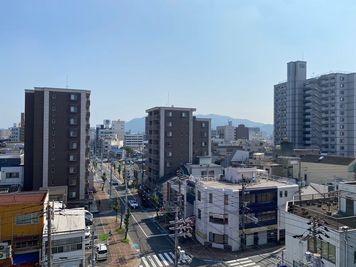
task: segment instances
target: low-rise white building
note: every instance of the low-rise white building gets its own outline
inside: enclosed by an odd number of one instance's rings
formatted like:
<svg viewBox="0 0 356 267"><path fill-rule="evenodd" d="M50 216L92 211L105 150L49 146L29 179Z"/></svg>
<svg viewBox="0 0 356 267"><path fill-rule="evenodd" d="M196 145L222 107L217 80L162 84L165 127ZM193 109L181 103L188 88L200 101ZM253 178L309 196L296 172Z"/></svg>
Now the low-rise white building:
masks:
<svg viewBox="0 0 356 267"><path fill-rule="evenodd" d="M282 214L287 201L291 200L298 190L298 185L286 182L272 180L253 178L255 170L250 170L250 175L245 172L244 179L240 176L231 176L233 180L228 181L216 180L201 180L195 183L195 196L194 213L196 217L195 234L198 241L202 244L222 249L228 249L234 251L247 247L264 245L270 243L277 243L283 240L284 236L284 219Z"/></svg>
<svg viewBox="0 0 356 267"><path fill-rule="evenodd" d="M285 255L288 266L306 266L314 261L324 267L333 267L356 266L356 251L355 247L356 241L356 182L346 182L338 184L340 191L331 192L318 196L312 195L303 197L301 201L290 201L287 206L285 215L286 227L286 251Z"/></svg>
<svg viewBox="0 0 356 267"><path fill-rule="evenodd" d="M5 154L7 155L0 155L0 188L3 192L16 190L19 188L23 187L24 179L24 167L22 163L21 155Z"/></svg>
<svg viewBox="0 0 356 267"><path fill-rule="evenodd" d="M124 139L124 146L126 147L130 147L134 149L143 149L144 145L144 141L145 137L144 134L125 134Z"/></svg>
<svg viewBox="0 0 356 267"><path fill-rule="evenodd" d="M86 228L85 223L85 210L80 208L76 209L55 209L52 223L52 230L51 234L52 240L52 267L59 267L86 266L85 261L85 232ZM47 262L47 253L46 246L48 239L47 228L48 230L47 221L46 219L43 236L42 262Z"/></svg>

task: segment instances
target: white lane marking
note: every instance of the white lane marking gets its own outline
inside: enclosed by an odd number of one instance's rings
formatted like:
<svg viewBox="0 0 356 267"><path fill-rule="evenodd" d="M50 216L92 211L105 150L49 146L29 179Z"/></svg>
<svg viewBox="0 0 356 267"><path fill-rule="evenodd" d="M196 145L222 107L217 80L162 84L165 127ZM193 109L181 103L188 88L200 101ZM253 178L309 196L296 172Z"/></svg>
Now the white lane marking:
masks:
<svg viewBox="0 0 356 267"><path fill-rule="evenodd" d="M249 263L254 262L251 260L247 260L245 261L240 261L239 263L243 265Z"/></svg>
<svg viewBox="0 0 356 267"><path fill-rule="evenodd" d="M253 262L251 263L241 265L244 267L247 267L252 266L250 267L255 266L257 265Z"/></svg>
<svg viewBox="0 0 356 267"><path fill-rule="evenodd" d="M170 252L168 253L172 256L173 260L175 258L175 254L172 253L174 252Z"/></svg>
<svg viewBox="0 0 356 267"><path fill-rule="evenodd" d="M157 266L151 256L147 256L147 257L150 262L152 266L157 267Z"/></svg>
<svg viewBox="0 0 356 267"><path fill-rule="evenodd" d="M238 261L238 262L246 260L251 260L247 257L243 258L237 259L234 261Z"/></svg>
<svg viewBox="0 0 356 267"><path fill-rule="evenodd" d="M162 254L158 254L158 255L163 263L164 263L165 266L169 266L169 264L163 256Z"/></svg>
<svg viewBox="0 0 356 267"><path fill-rule="evenodd" d="M146 267L150 267L150 266L147 261L145 257L143 257L141 258L143 262Z"/></svg>
<svg viewBox="0 0 356 267"><path fill-rule="evenodd" d="M157 255L153 255L153 257L156 261L160 267L163 267L163 265L158 258Z"/></svg>
<svg viewBox="0 0 356 267"><path fill-rule="evenodd" d="M174 264L174 262L170 257L168 254L169 253L164 253L164 255L168 260L171 264Z"/></svg>

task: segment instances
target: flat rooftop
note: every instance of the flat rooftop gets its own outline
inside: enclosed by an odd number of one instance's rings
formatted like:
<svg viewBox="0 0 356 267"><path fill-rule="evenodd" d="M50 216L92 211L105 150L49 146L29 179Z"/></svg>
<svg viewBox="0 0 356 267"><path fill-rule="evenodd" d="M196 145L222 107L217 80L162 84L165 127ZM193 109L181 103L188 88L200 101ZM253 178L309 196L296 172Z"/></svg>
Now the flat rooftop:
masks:
<svg viewBox="0 0 356 267"><path fill-rule="evenodd" d="M24 192L20 192L4 194L0 194L0 205L8 205L27 204L39 204L44 203L45 200L47 195L47 191L42 190L44 191Z"/></svg>
<svg viewBox="0 0 356 267"><path fill-rule="evenodd" d="M249 190L252 189L258 189L270 187L280 187L289 185L293 185L294 184L289 184L285 182L273 180L263 179L258 179L254 182L252 182L246 185ZM204 185L204 186L213 188L222 189L240 190L242 189L242 185L237 183L236 184L226 181L217 181L210 180L212 181L200 181L198 182ZM296 183L295 186L297 187Z"/></svg>
<svg viewBox="0 0 356 267"><path fill-rule="evenodd" d="M310 199L299 201L292 201L288 202L287 210L288 212L306 219L318 218L324 222L325 226L331 227L337 230L343 226L347 226L352 229L356 229L356 216L348 216L340 212L339 211L339 207L338 196L339 192L330 192L325 194L324 193L322 197L318 196L317 198L310 197Z"/></svg>
<svg viewBox="0 0 356 267"><path fill-rule="evenodd" d="M58 233L59 234L64 234L70 232L81 231L85 230L85 212L84 208L78 208L74 209L66 209L58 210L54 211L54 219L52 222L52 233L54 234ZM47 220L46 222L46 227L44 227L44 234L47 234Z"/></svg>

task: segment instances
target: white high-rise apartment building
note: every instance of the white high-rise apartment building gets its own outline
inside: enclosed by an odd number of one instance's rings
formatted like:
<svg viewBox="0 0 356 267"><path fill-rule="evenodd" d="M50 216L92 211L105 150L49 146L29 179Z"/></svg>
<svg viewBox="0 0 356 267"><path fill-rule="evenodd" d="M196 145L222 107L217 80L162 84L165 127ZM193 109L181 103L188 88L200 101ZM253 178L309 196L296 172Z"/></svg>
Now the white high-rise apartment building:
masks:
<svg viewBox="0 0 356 267"><path fill-rule="evenodd" d="M116 134L119 141L124 141L125 131L125 122L119 119L115 121L114 120L111 122L112 128Z"/></svg>
<svg viewBox="0 0 356 267"><path fill-rule="evenodd" d="M356 73L331 73L308 79L306 77L306 61L288 62L287 82L281 83L274 86L274 141L276 145L280 144L283 139L293 143L296 148L313 147L319 147L323 153L342 156L356 156L356 148Z"/></svg>

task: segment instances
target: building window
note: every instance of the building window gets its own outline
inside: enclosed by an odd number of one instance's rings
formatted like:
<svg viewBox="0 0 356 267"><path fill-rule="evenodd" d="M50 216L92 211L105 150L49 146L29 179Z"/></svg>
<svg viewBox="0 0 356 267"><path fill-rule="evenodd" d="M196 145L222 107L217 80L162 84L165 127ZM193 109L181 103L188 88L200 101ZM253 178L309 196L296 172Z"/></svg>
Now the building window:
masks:
<svg viewBox="0 0 356 267"><path fill-rule="evenodd" d="M75 130L70 130L69 132L69 136L72 137L77 137L77 131Z"/></svg>
<svg viewBox="0 0 356 267"><path fill-rule="evenodd" d="M77 159L76 155L72 154L70 155L69 156L69 161L72 161L73 162L77 160Z"/></svg>
<svg viewBox="0 0 356 267"><path fill-rule="evenodd" d="M171 167L171 163L170 162L166 162L166 167Z"/></svg>
<svg viewBox="0 0 356 267"><path fill-rule="evenodd" d="M229 200L229 196L228 195L224 195L224 205L228 205Z"/></svg>
<svg viewBox="0 0 356 267"><path fill-rule="evenodd" d="M172 152L168 152L167 155L168 157L172 157Z"/></svg>
<svg viewBox="0 0 356 267"><path fill-rule="evenodd" d="M56 94L55 93L51 93L52 99L56 99Z"/></svg>
<svg viewBox="0 0 356 267"><path fill-rule="evenodd" d="M19 225L36 224L40 223L39 222L39 214L37 213L32 213L28 214L18 215L16 217L16 224Z"/></svg>
<svg viewBox="0 0 356 267"><path fill-rule="evenodd" d="M288 195L288 191L284 191L284 196L287 197Z"/></svg>
<svg viewBox="0 0 356 267"><path fill-rule="evenodd" d="M77 106L70 106L70 112L73 113L77 113L78 109Z"/></svg>
<svg viewBox="0 0 356 267"><path fill-rule="evenodd" d="M168 131L167 134L168 137L172 137L172 131Z"/></svg>
<svg viewBox="0 0 356 267"><path fill-rule="evenodd" d="M210 213L209 218L209 222L216 224L228 224L228 215L226 214L220 214Z"/></svg>
<svg viewBox="0 0 356 267"><path fill-rule="evenodd" d="M283 191L278 192L280 193L280 198L284 197L283 196Z"/></svg>
<svg viewBox="0 0 356 267"><path fill-rule="evenodd" d="M52 252L53 254L60 253L69 252L78 250L82 250L82 237L77 237L73 238L69 238L65 239L53 240L52 247ZM46 246L48 246L48 244L46 241Z"/></svg>
<svg viewBox="0 0 356 267"><path fill-rule="evenodd" d="M198 189L197 195L198 201L201 201L201 193Z"/></svg>
<svg viewBox="0 0 356 267"><path fill-rule="evenodd" d="M75 101L78 100L78 95L76 94L70 94L70 99L71 101Z"/></svg>
<svg viewBox="0 0 356 267"><path fill-rule="evenodd" d="M77 184L77 179L75 178L70 178L70 182L69 185L72 186L76 186Z"/></svg>
<svg viewBox="0 0 356 267"><path fill-rule="evenodd" d="M69 198L71 199L76 198L76 192L74 191L70 192L69 193Z"/></svg>
<svg viewBox="0 0 356 267"><path fill-rule="evenodd" d="M52 124L55 124L56 122L56 120L54 119L52 119Z"/></svg>
<svg viewBox="0 0 356 267"><path fill-rule="evenodd" d="M344 86L343 82L342 84L341 82L340 87L343 88Z"/></svg>
<svg viewBox="0 0 356 267"><path fill-rule="evenodd" d="M172 122L170 122L172 121L168 122L168 127L172 127Z"/></svg>
<svg viewBox="0 0 356 267"><path fill-rule="evenodd" d="M314 239L312 238L308 240L308 251L312 252L313 253L317 253L321 255L322 257L323 258L335 264L336 262L336 247L333 245L325 241L318 239L316 239L316 244L314 244Z"/></svg>
<svg viewBox="0 0 356 267"><path fill-rule="evenodd" d="M201 127L204 128L206 127L206 123L204 122L202 122Z"/></svg>
<svg viewBox="0 0 356 267"><path fill-rule="evenodd" d="M187 116L186 112L182 112L181 115L182 117L186 117Z"/></svg>
<svg viewBox="0 0 356 267"><path fill-rule="evenodd" d="M73 167L69 167L69 173L72 174L76 173L77 171L76 167L72 166Z"/></svg>
<svg viewBox="0 0 356 267"><path fill-rule="evenodd" d="M71 150L73 150L77 149L77 142L71 142L69 147L70 147Z"/></svg>
<svg viewBox="0 0 356 267"><path fill-rule="evenodd" d="M226 235L222 235L210 232L209 233L209 241L214 243L221 244L227 244L228 242L228 236Z"/></svg>
<svg viewBox="0 0 356 267"><path fill-rule="evenodd" d="M168 117L172 117L172 112L170 112L172 111L168 112Z"/></svg>
<svg viewBox="0 0 356 267"><path fill-rule="evenodd" d="M77 125L78 121L77 118L70 118L69 120L69 124L72 125Z"/></svg>
<svg viewBox="0 0 356 267"><path fill-rule="evenodd" d="M209 203L213 203L213 194L211 193L209 193Z"/></svg>
<svg viewBox="0 0 356 267"><path fill-rule="evenodd" d="M201 144L202 147L205 147L206 146L206 142L203 141Z"/></svg>
<svg viewBox="0 0 356 267"><path fill-rule="evenodd" d="M19 178L19 172L10 172L6 173L6 179L17 178Z"/></svg>
<svg viewBox="0 0 356 267"><path fill-rule="evenodd" d="M202 210L198 209L198 219L201 219L201 211Z"/></svg>

